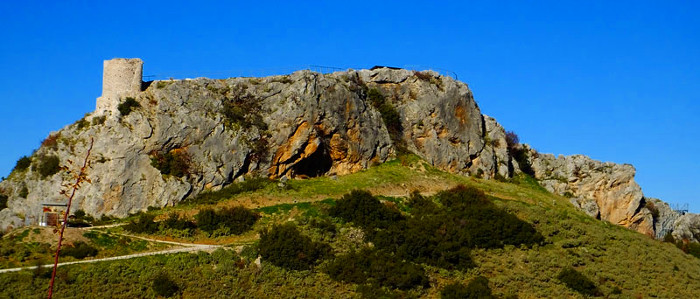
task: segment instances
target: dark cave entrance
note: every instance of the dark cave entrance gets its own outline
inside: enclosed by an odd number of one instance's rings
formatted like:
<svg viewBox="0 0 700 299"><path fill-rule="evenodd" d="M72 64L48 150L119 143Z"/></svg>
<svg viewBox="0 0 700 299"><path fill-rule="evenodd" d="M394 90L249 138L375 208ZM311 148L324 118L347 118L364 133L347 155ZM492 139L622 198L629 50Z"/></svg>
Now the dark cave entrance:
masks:
<svg viewBox="0 0 700 299"><path fill-rule="evenodd" d="M292 172L293 176L304 177L316 177L321 176L328 172L331 168L333 162L328 149L322 143L314 153L292 166Z"/></svg>

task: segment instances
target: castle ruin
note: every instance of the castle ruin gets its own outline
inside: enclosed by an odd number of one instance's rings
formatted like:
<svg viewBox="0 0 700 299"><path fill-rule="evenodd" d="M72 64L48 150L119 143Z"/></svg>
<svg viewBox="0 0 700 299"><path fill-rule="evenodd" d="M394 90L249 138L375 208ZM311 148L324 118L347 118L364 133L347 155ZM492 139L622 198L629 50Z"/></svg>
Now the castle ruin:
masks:
<svg viewBox="0 0 700 299"><path fill-rule="evenodd" d="M96 99L96 113L104 113L107 111L114 113L117 111L117 107L124 97L134 96L141 91L142 85L143 61L138 58L117 58L109 60L105 60L103 70L103 83L102 96Z"/></svg>

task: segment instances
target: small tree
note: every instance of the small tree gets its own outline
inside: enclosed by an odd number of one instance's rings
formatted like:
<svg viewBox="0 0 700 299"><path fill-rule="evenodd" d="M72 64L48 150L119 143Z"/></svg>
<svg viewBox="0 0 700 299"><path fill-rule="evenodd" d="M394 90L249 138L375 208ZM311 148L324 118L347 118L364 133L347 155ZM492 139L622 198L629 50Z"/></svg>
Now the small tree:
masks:
<svg viewBox="0 0 700 299"><path fill-rule="evenodd" d="M22 156L17 162L14 169L18 171L21 171L27 169L31 164L31 158L30 158L26 156Z"/></svg>
<svg viewBox="0 0 700 299"><path fill-rule="evenodd" d="M120 103L117 108L118 108L118 110L122 116L126 116L132 112L132 110L141 106L133 97L127 97L124 102Z"/></svg>
<svg viewBox="0 0 700 299"><path fill-rule="evenodd" d="M145 214L141 214L136 221L132 220L129 224L125 225L124 228L129 231L135 233L155 233L158 229L158 224L154 222L155 215Z"/></svg>
<svg viewBox="0 0 700 299"><path fill-rule="evenodd" d="M513 159L518 162L518 165L521 171L527 175L534 176L535 174L530 163L528 153L526 149L522 146L520 146L519 138L517 134L511 131L507 131L506 136L507 148L508 152Z"/></svg>
<svg viewBox="0 0 700 299"><path fill-rule="evenodd" d="M38 171L41 176L46 177L53 175L59 172L61 168L60 163L60 158L54 155L50 155L48 156L40 156L39 164L36 170Z"/></svg>

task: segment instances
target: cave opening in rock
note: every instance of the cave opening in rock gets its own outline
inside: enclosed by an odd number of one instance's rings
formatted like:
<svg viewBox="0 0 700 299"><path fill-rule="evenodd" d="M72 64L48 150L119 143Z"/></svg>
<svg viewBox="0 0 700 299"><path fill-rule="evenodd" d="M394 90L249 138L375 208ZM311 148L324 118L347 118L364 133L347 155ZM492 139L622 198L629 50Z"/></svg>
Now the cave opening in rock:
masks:
<svg viewBox="0 0 700 299"><path fill-rule="evenodd" d="M330 155L329 150L323 145L318 147L316 151L304 159L292 166L292 172L293 176L300 177L315 177L322 176L330 170L332 166L332 159Z"/></svg>

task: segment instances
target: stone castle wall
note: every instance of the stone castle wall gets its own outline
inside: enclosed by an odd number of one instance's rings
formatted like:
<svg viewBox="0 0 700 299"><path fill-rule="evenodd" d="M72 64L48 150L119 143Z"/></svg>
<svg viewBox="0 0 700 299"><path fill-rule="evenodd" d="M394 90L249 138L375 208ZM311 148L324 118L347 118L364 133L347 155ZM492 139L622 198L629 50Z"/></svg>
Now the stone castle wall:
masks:
<svg viewBox="0 0 700 299"><path fill-rule="evenodd" d="M122 58L117 58L104 61L103 78L103 87L102 96L97 99L96 107L96 111L100 113L106 111L116 111L118 105L122 98L133 95L141 91L143 67L143 60L136 58L132 59Z"/></svg>

